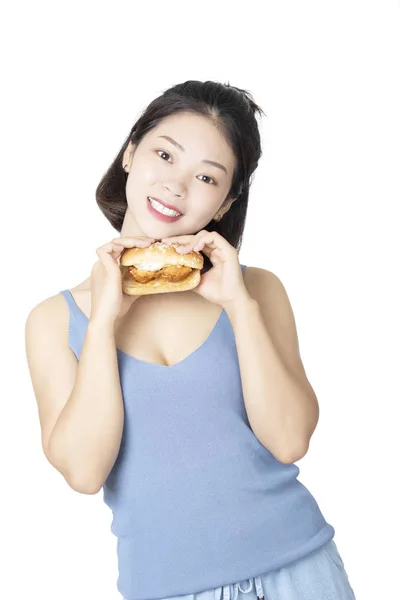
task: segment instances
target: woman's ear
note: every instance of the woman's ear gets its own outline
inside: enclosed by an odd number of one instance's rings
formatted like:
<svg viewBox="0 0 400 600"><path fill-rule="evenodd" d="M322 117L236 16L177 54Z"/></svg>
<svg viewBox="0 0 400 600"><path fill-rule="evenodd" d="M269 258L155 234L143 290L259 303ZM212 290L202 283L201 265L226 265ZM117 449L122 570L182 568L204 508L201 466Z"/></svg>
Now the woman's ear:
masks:
<svg viewBox="0 0 400 600"><path fill-rule="evenodd" d="M135 152L137 145L133 143L130 141L127 147L124 152L123 157L122 165L123 169L127 172L129 172L133 156Z"/></svg>
<svg viewBox="0 0 400 600"><path fill-rule="evenodd" d="M230 198L229 200L225 201L214 216L212 220L217 221L219 221L230 208L233 203L237 198Z"/></svg>

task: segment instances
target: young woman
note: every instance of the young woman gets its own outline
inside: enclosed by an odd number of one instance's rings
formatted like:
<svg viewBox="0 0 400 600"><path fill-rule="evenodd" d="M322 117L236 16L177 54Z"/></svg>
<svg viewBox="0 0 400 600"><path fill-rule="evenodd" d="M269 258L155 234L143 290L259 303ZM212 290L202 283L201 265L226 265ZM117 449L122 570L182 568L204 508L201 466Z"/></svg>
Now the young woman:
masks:
<svg viewBox="0 0 400 600"><path fill-rule="evenodd" d="M114 161L97 188L97 204L120 235L97 249L98 258L88 279L43 301L31 311L26 324L27 357L39 410L44 453L75 491L92 494L103 488L104 500L113 512L112 531L117 537L119 573L117 586L125 600L144 600L199 595L205 600L264 598L268 600L349 600L355 598L334 540L335 529L325 520L312 494L297 480L299 469L293 463L305 455L318 420L318 403L301 361L293 313L282 282L270 270L242 265L238 257L246 217L251 179L262 153L256 115L263 112L245 90L213 82L186 81L166 91L149 105L132 129ZM146 247L156 241L181 244L179 252L201 251L205 261L200 284L194 290L137 296L122 294L119 259L124 248Z"/></svg>

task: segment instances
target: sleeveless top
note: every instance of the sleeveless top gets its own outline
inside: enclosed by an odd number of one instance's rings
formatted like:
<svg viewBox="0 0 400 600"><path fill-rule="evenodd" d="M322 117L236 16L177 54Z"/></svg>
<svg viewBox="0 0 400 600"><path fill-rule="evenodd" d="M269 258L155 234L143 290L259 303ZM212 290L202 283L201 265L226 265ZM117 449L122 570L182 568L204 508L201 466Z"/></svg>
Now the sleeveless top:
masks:
<svg viewBox="0 0 400 600"><path fill-rule="evenodd" d="M186 358L171 366L150 363L133 357L117 349L118 364L124 407L124 426L119 454L103 486L103 499L113 513L111 530L117 538L118 573L117 588L126 600L150 600L195 593L251 578L281 567L318 549L334 537L335 531L325 520L313 496L297 478L300 469L294 464L281 464L259 441L251 429L245 408L233 327L224 309L207 339ZM79 361L88 321L68 290L62 290L70 310L69 345Z"/></svg>

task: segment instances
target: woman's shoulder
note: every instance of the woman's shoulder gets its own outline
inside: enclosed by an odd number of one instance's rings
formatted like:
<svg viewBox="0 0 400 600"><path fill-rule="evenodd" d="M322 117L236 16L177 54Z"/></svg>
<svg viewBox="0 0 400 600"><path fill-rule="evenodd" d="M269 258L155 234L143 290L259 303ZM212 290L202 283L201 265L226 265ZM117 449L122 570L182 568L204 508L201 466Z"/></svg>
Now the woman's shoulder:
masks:
<svg viewBox="0 0 400 600"><path fill-rule="evenodd" d="M71 315L71 311L80 309L82 312L91 311L87 307L90 302L90 287L87 285L90 280L86 280L76 286L69 289L61 290L54 294L41 300L31 309L26 318L25 327L25 340L27 351L30 356L36 352L40 346L39 342L44 345L55 344L67 348L69 344L68 338ZM68 295L64 294L61 292L68 292Z"/></svg>
<svg viewBox="0 0 400 600"><path fill-rule="evenodd" d="M245 277L256 279L256 278L272 276L274 275L272 271L260 267L247 265L241 265L245 267L243 271L244 278Z"/></svg>
<svg viewBox="0 0 400 600"><path fill-rule="evenodd" d="M273 283L273 281L277 279L277 276L271 271L264 268L253 266L246 266L243 272L243 280L248 291L253 297L257 299L260 294L265 295L266 286Z"/></svg>
<svg viewBox="0 0 400 600"><path fill-rule="evenodd" d="M45 323L51 324L53 323L59 326L63 319L67 322L69 315L68 306L60 290L58 292L38 302L30 311L26 320L27 324L31 324L35 323L39 327ZM90 277L79 284L66 290L72 293L74 297L79 297L83 300L88 296L90 296Z"/></svg>
<svg viewBox="0 0 400 600"><path fill-rule="evenodd" d="M44 299L37 303L30 311L26 318L25 327L25 340L28 356L35 352L40 352L40 344L46 344L50 339L54 341L57 339L63 344L68 345L67 337L69 318L69 308L62 295L59 293Z"/></svg>

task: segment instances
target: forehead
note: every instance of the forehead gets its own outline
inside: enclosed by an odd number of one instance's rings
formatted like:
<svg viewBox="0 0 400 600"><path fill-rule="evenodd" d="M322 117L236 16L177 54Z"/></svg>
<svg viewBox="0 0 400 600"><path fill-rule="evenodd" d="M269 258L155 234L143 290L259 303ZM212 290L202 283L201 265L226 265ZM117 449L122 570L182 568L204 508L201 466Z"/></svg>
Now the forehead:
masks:
<svg viewBox="0 0 400 600"><path fill-rule="evenodd" d="M153 139L165 135L174 139L185 149L186 153L201 155L201 158L205 158L227 162L233 163L235 159L233 151L225 139L218 127L208 118L202 115L188 112L182 112L167 116L154 128L149 133Z"/></svg>

